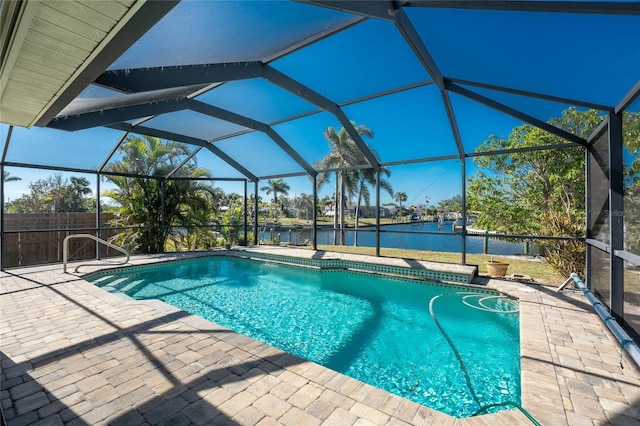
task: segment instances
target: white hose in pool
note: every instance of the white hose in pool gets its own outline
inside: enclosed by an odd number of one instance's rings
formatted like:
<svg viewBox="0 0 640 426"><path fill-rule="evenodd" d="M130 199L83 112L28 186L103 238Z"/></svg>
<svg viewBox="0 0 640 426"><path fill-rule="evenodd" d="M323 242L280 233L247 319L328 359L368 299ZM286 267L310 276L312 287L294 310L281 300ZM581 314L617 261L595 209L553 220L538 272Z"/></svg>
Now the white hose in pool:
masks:
<svg viewBox="0 0 640 426"><path fill-rule="evenodd" d="M511 299L503 295L485 296L481 294L473 293L460 292L455 294L465 294L462 298L462 302L466 305L472 308L489 312L510 314L519 312L519 309L516 303L511 302ZM510 310L506 310L496 309L487 306L482 302L489 299L501 299L507 301L515 307ZM465 299L474 297L477 298L477 305L475 305L470 303Z"/></svg>

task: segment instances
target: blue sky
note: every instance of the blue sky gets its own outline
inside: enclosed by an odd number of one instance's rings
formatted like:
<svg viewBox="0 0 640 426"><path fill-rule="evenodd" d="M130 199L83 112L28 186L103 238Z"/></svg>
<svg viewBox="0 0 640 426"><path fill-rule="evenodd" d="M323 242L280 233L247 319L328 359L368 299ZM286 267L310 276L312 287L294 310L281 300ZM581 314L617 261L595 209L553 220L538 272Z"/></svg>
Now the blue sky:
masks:
<svg viewBox="0 0 640 426"><path fill-rule="evenodd" d="M640 73L640 22L637 16L612 16L410 8L406 11L445 77L505 86L614 106L634 86ZM366 141L383 162L423 159L458 154L440 92L393 24L388 22L368 20L270 63L275 69L293 78L341 107L350 120L373 129L374 137ZM149 66L230 62L265 58L286 46L289 39L302 40L314 32L351 18L348 14L292 2L194 2L182 2L112 65L113 69ZM102 128L72 133L35 128L14 130L6 161L94 169L100 166L122 133ZM232 81L196 99L268 124L290 116L318 111L319 107L264 79ZM390 181L395 191L406 191L410 204L422 204L428 196L432 205L461 193L460 161L418 163L391 167ZM454 93L448 93L465 151L471 152L490 135L506 136L523 122ZM302 170L269 138L258 131L215 142L219 147L258 175L266 176ZM273 129L312 166L330 151L322 132L329 126L342 127L335 115L324 112L273 125ZM147 124L206 140L240 128L200 114L182 111L158 117ZM466 86L475 91L545 121L559 115L569 104L527 98ZM24 180L7 184L5 198L15 199L26 190L28 183L54 173L39 170L8 167L8 171ZM241 177L238 172L203 150L195 157L217 177ZM311 192L311 182L305 177L287 179L291 195ZM420 87L357 103L350 102L363 96L416 84ZM81 97L114 96L117 94L90 86ZM226 191L241 192L243 185L217 182ZM333 184L323 186L320 196L332 194ZM467 162L467 175L475 172L472 160ZM0 130L3 145L8 126L1 125ZM391 197L383 192L382 203L391 201ZM612 43L615 35L628 42Z"/></svg>

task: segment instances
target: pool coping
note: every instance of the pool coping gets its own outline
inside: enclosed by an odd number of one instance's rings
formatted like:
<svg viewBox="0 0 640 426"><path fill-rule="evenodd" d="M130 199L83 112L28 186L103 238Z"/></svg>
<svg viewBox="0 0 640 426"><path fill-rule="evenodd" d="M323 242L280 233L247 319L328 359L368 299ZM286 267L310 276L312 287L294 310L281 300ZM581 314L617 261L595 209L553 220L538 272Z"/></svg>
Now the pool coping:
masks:
<svg viewBox="0 0 640 426"><path fill-rule="evenodd" d="M270 262L299 267L303 267L326 271L343 270L376 274L426 281L469 285L477 275L478 267L471 265L459 265L407 259L391 258L379 258L363 255L356 255L346 259L332 252L322 252L296 249L292 254L285 249L276 250L257 247L259 248L241 248L230 250L203 253L180 261L194 261L198 259L215 256L226 256ZM146 266L139 266L123 265L112 268L106 268L88 275L105 274L113 270L126 268L136 270ZM319 257L317 253L322 253Z"/></svg>
<svg viewBox="0 0 640 426"><path fill-rule="evenodd" d="M640 402L640 389L628 383L640 383L638 372L624 358L620 359L618 345L597 316L584 305L581 294L558 295L543 286L499 280L476 280L471 287L496 290L520 299L522 387L522 406L543 424L567 424L616 418L640 420L640 414L632 408ZM265 372L259 381L276 379L296 389L292 395L276 397L274 387L267 394L291 408L280 417L265 414L268 408L256 405L265 395L228 418L242 424L253 424L247 415L263 408L262 416L254 424L266 424L267 420L282 424L296 424L291 419L310 415L319 424L340 418L350 425L362 419L374 424L530 424L516 409L467 419L457 419L424 407L339 374L311 362L303 361L236 333L217 333L210 346L224 344L228 354L243 354L279 368L278 372ZM38 318L25 318L20 309L28 311L32 305L17 297L25 290L33 299L33 306L41 306L43 298L53 290L65 293L62 302L69 299L90 305L113 323L143 320L119 318L122 312L136 312L140 310L151 316L176 315L177 309L158 301L129 301L121 299L81 279L81 274L62 274L60 265L13 270L3 276L2 295L2 346L7 359L19 366L28 366L26 374L38 381L41 367L33 364L32 359L40 357L47 348L24 346L24 327L29 327L38 337ZM3 388L2 404L13 419L28 415L35 416L51 404L15 415L18 406L23 411L26 403L17 390ZM186 315L175 323L195 331L210 329L214 324L194 316ZM134 264L145 264L172 259L183 259L211 253L155 256L134 256ZM255 394L243 389L219 405L213 404L219 417L227 413L225 404L237 399L255 399ZM77 418L91 419L116 407L113 401L94 407ZM87 367L87 377L77 377L79 383L104 380L99 372L93 372ZM132 407L130 413L148 421L144 403L139 408ZM374 257L373 261L395 264L402 261ZM316 398L303 408L302 395L311 400L310 391ZM363 261L358 255L346 255L341 259ZM8 361L3 358L3 383L6 377ZM56 344L45 336L40 337L47 346ZM63 319L54 315L48 322L58 323ZM298 250L303 257L309 256L309 250ZM284 374L294 383L277 379ZM188 416L190 412L184 410L174 415ZM70 368L63 359L58 362L66 369ZM94 395L84 392L85 402ZM292 248L277 253L289 255ZM32 334L25 337L28 342L34 340ZM619 368L617 362L622 362L626 369ZM191 349L183 348L186 353L195 353ZM21 318L20 327L14 318ZM578 379L590 378L590 383ZM13 387L26 386L24 382ZM66 402L65 397L55 400Z"/></svg>

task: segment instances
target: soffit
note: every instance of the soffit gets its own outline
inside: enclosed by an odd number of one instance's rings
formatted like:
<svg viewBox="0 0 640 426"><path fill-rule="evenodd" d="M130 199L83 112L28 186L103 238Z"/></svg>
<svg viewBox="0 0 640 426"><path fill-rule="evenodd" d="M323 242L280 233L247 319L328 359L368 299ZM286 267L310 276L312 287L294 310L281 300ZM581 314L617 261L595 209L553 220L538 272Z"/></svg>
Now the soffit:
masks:
<svg viewBox="0 0 640 426"><path fill-rule="evenodd" d="M81 0L77 1L3 1L2 6L2 60L0 72L0 116L3 123L25 127L32 127L45 117L53 117L91 81L104 70L104 62L110 63L172 7L176 2L149 2L142 0L94 1Z"/></svg>

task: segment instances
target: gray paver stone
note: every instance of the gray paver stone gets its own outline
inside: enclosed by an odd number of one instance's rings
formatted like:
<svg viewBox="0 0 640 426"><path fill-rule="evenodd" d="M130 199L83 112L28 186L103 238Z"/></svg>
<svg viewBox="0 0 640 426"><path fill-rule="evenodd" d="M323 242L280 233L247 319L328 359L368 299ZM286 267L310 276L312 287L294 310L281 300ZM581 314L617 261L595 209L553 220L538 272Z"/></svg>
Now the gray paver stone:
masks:
<svg viewBox="0 0 640 426"><path fill-rule="evenodd" d="M303 410L305 409L322 394L323 389L318 386L314 384L307 384L300 389L289 398L288 401L291 404Z"/></svg>
<svg viewBox="0 0 640 426"><path fill-rule="evenodd" d="M151 424L156 424L181 410L188 405L184 399L180 398L174 398L167 400L162 400L164 399L159 397L154 399L156 403L161 402L153 408L146 412L142 411L145 419Z"/></svg>
<svg viewBox="0 0 640 426"><path fill-rule="evenodd" d="M42 391L42 387L36 380L31 380L24 383L19 384L9 389L9 393L14 400L18 400L25 397L40 391Z"/></svg>
<svg viewBox="0 0 640 426"><path fill-rule="evenodd" d="M61 419L58 415L54 414L53 415L49 415L42 419L38 421L33 423L31 426L60 426L64 425L63 421Z"/></svg>
<svg viewBox="0 0 640 426"><path fill-rule="evenodd" d="M271 394L266 394L260 398L253 403L254 408L255 407L268 416L277 419L283 415L291 408L290 404L275 396Z"/></svg>
<svg viewBox="0 0 640 426"><path fill-rule="evenodd" d="M373 408L359 402L356 402L349 412L351 412L359 417L363 418L376 424L383 424L387 422L389 418L389 416Z"/></svg>
<svg viewBox="0 0 640 426"><path fill-rule="evenodd" d="M134 409L130 409L123 414L122 413L118 413L106 419L106 424L116 426L136 426L141 425L145 423L145 421L141 414Z"/></svg>
<svg viewBox="0 0 640 426"><path fill-rule="evenodd" d="M158 426L184 426L191 425L191 421L185 416L179 413L173 415L159 424Z"/></svg>
<svg viewBox="0 0 640 426"><path fill-rule="evenodd" d="M263 412L252 406L248 406L240 411L238 414L231 419L237 423L243 425L255 425L265 416Z"/></svg>
<svg viewBox="0 0 640 426"><path fill-rule="evenodd" d="M244 392L237 394L219 406L220 410L222 412L230 417L232 417L239 413L240 411L249 406L256 401L257 398L253 395L247 392Z"/></svg>
<svg viewBox="0 0 640 426"><path fill-rule="evenodd" d="M33 411L35 411L44 406L49 404L49 400L44 392L40 391L39 392L31 394L23 398L16 401L15 404L16 414L21 415Z"/></svg>
<svg viewBox="0 0 640 426"><path fill-rule="evenodd" d="M306 409L308 413L321 420L325 420L334 412L337 407L333 404L327 401L321 399L317 399L310 404Z"/></svg>
<svg viewBox="0 0 640 426"><path fill-rule="evenodd" d="M352 413L341 408L337 408L323 423L324 426L350 426L354 424L358 420L358 416L357 416Z"/></svg>
<svg viewBox="0 0 640 426"><path fill-rule="evenodd" d="M198 425L211 424L213 419L217 417L220 413L220 411L203 399L196 402L189 405L182 410L181 413L182 414L190 419L192 423Z"/></svg>
<svg viewBox="0 0 640 426"><path fill-rule="evenodd" d="M289 426L297 426L301 425L310 426L320 425L321 421L313 416L303 411L296 407L293 407L278 420L284 425Z"/></svg>

